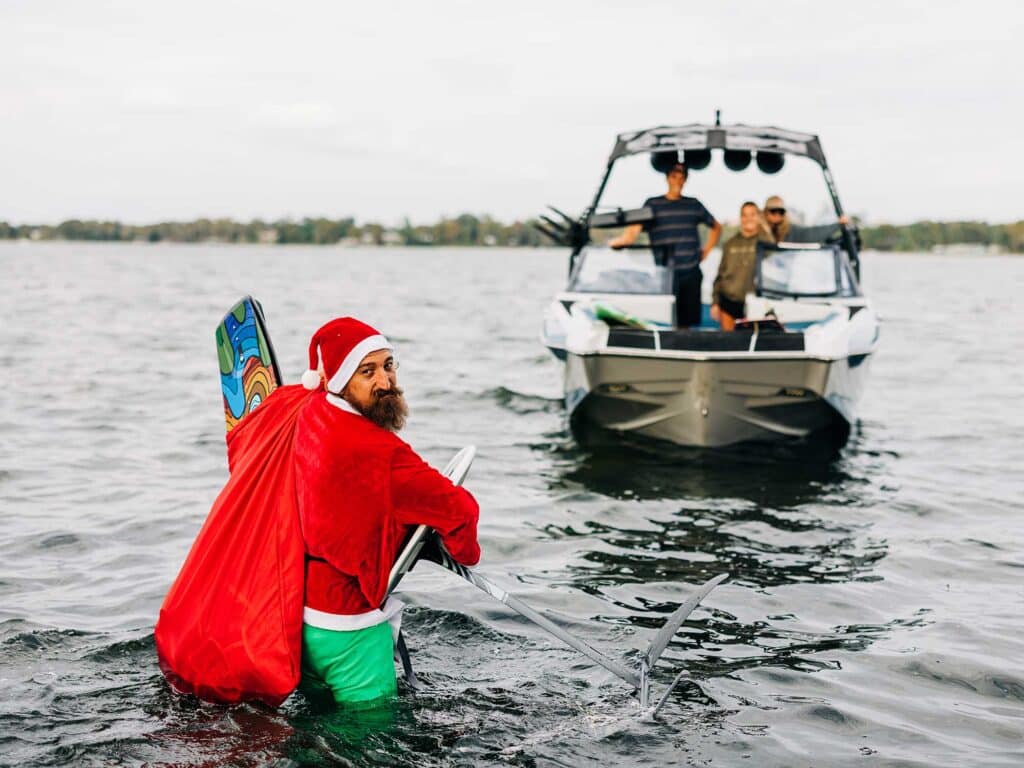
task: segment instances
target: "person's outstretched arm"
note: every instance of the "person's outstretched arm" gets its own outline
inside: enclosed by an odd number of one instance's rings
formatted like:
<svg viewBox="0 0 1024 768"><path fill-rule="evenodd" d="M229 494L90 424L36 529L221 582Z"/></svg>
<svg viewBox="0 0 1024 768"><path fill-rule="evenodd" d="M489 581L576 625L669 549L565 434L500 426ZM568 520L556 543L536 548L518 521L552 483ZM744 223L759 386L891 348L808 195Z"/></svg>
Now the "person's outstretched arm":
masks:
<svg viewBox="0 0 1024 768"><path fill-rule="evenodd" d="M478 504L467 490L455 485L435 469L429 466L407 446L403 445L394 451L391 467L393 512L399 522L408 525L428 525L438 533L450 555L458 562L465 565L475 565L480 559L480 548L477 540Z"/></svg>
<svg viewBox="0 0 1024 768"><path fill-rule="evenodd" d="M608 244L611 248L616 249L624 247L633 244L643 229L643 224L634 224L627 227L620 236L611 240Z"/></svg>

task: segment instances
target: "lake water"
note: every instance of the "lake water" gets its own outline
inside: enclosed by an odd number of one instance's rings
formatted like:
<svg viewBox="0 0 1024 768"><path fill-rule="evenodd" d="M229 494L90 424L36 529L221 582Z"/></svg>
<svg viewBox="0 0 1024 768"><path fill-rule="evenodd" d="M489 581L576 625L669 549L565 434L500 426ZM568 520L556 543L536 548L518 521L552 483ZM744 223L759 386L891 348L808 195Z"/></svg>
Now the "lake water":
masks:
<svg viewBox="0 0 1024 768"><path fill-rule="evenodd" d="M4 243L0 250L0 604L0 765L581 765L822 765L1017 766L1024 762L1024 337L1024 258L866 254L863 279L885 322L859 426L838 455L816 445L703 452L643 444L579 443L565 428L557 364L537 341L541 311L566 274L564 254L548 251ZM697 681L675 691L660 723L640 723L626 686L449 573L421 564L404 583L407 640L426 690L370 717L321 713L295 695L279 711L203 706L171 694L157 668L152 631L159 605L227 473L213 328L227 308L246 292L261 299L286 380L298 380L312 331L331 316L355 313L396 340L412 416L404 437L435 466L470 442L480 450L467 484L481 502L482 572L615 658L632 659L672 609L699 583L720 572L732 574L687 621L658 666L657 689L685 666Z"/></svg>

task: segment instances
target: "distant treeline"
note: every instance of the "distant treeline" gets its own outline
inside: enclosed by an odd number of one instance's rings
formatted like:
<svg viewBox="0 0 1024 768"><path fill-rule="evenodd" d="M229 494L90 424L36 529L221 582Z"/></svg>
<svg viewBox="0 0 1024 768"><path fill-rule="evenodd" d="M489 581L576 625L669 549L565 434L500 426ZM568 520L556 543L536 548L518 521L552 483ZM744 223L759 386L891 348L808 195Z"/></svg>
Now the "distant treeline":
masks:
<svg viewBox="0 0 1024 768"><path fill-rule="evenodd" d="M376 223L357 224L354 219L305 218L299 221L288 220L239 222L229 219L201 219L189 222L169 222L147 225L130 225L112 221L67 220L57 225L11 225L0 221L0 239L115 241L174 242L192 243L205 242L287 244L399 245L418 246L440 245L453 246L541 246L549 242L529 221L506 224L487 216L464 214L454 218L443 218L430 225L412 225L407 219L401 227L389 227Z"/></svg>
<svg viewBox="0 0 1024 768"><path fill-rule="evenodd" d="M944 222L922 221L907 225L881 225L861 228L864 248L885 251L927 251L936 246L946 246L964 244L1001 248L1011 252L1024 253L1024 221L1006 224L992 224L976 221Z"/></svg>
<svg viewBox="0 0 1024 768"><path fill-rule="evenodd" d="M447 246L540 246L552 243L534 228L532 220L504 223L490 217L463 214L454 218L443 218L433 224L413 225L407 220L397 228L375 223L357 224L354 219L305 218L300 221L287 220L238 222L228 219L201 219L190 222L170 222L147 225L131 225L110 221L69 220L57 225L11 225L0 221L0 239L172 242L222 242L231 243ZM1024 221L1007 224L993 224L977 221L945 222L922 221L907 225L862 226L861 233L865 248L886 251L928 251L935 247L963 244L998 248L1024 254ZM595 239L604 240L607 232L595 232Z"/></svg>

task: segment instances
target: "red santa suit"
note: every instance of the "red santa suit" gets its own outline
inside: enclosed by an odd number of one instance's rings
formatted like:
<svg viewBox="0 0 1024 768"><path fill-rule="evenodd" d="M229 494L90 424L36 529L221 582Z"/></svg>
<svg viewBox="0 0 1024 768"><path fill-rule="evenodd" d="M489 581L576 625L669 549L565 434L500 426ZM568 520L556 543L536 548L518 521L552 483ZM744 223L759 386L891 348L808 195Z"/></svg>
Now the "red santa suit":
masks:
<svg viewBox="0 0 1024 768"><path fill-rule="evenodd" d="M395 673L391 659L400 624L401 603L390 598L383 606L390 570L410 528L424 523L438 532L455 560L474 565L479 558L476 530L478 507L471 495L425 464L399 437L362 415L341 395L371 352L392 350L389 342L374 329L351 318L341 318L325 325L314 335L309 348L310 368L303 377L304 386L318 391L326 379L325 393L318 393L304 406L298 418L294 447L297 508L307 555L303 620L302 681L306 691L329 692L338 703L362 704L395 693ZM392 364L378 356L369 360L366 377L354 391L372 382L365 395L395 387Z"/></svg>
<svg viewBox="0 0 1024 768"><path fill-rule="evenodd" d="M306 572L305 623L327 629L361 628L386 619L381 610L390 571L410 527L425 523L439 533L453 559L470 566L478 562L480 554L477 538L478 505L471 495L422 461L402 439L361 415L345 400L333 394L318 393L302 408L297 426L294 450L297 494L301 526L309 559Z"/></svg>

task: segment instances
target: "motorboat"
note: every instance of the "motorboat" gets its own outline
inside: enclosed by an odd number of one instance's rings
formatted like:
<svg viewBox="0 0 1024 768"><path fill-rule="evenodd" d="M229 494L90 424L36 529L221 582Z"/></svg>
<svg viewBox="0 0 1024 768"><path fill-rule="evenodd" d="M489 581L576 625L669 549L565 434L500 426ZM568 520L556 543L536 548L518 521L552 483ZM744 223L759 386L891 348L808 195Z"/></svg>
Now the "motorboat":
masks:
<svg viewBox="0 0 1024 768"><path fill-rule="evenodd" d="M648 209L601 209L601 197L618 159L647 152L656 168L668 157L697 169L709 164L713 151L721 151L730 170L757 160L757 167L770 174L780 169L788 156L804 157L820 166L837 218L844 215L818 136L774 128L715 123L655 128L618 135L593 203L577 218L543 216L546 233L570 248L568 283L545 310L541 340L563 364L565 404L572 426L589 425L690 446L718 447L748 441L799 439L826 430L844 443L856 418L880 332L880 321L860 286L858 237L854 228L838 224L834 242L759 244L753 292L746 297L746 316L728 333L711 320L706 302L701 325L676 329L670 270L656 264L649 247L613 250L598 243L597 231L642 222L652 217Z"/></svg>

